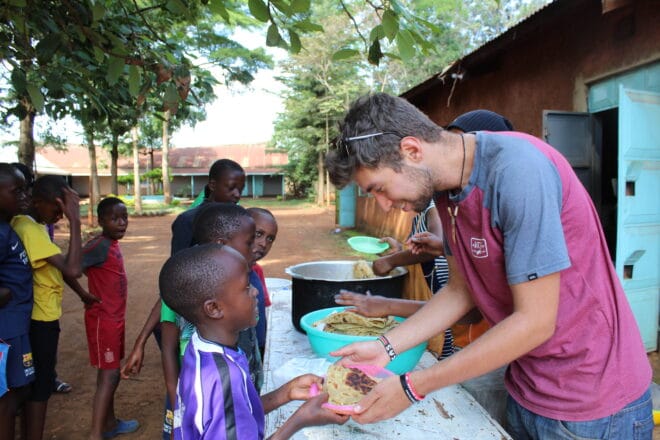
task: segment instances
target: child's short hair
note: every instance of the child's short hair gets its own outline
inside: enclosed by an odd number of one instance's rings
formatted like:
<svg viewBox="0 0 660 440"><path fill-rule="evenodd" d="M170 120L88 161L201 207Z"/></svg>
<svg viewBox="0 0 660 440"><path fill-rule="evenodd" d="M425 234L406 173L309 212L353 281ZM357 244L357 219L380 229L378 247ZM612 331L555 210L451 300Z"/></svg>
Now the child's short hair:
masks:
<svg viewBox="0 0 660 440"><path fill-rule="evenodd" d="M251 215L260 215L270 217L276 223L277 223L275 217L272 213L272 212L264 208L256 207L249 207L251 208L247 208L247 210L250 214Z"/></svg>
<svg viewBox="0 0 660 440"><path fill-rule="evenodd" d="M29 189L34 183L34 175L32 171L29 167L24 164L19 162L17 162L10 164L16 169L21 172L25 179L26 185Z"/></svg>
<svg viewBox="0 0 660 440"><path fill-rule="evenodd" d="M221 252L227 255L233 255L242 258L238 253L231 248L215 243L209 243L182 250L167 260L160 271L159 280L159 287L162 299L170 308L190 322L196 325L200 319L200 312L204 302L214 297L219 285L223 285L231 274L226 272L224 265L218 263L217 259L213 258L214 254Z"/></svg>
<svg viewBox="0 0 660 440"><path fill-rule="evenodd" d="M58 198L63 198L64 194L64 188L68 187L67 182L60 176L50 175L46 175L35 179L32 195L33 199L40 199L46 201L53 202Z"/></svg>
<svg viewBox="0 0 660 440"><path fill-rule="evenodd" d="M236 162L232 160L226 158L217 160L213 163L209 171L209 179L219 180L223 175L231 171L235 171L245 173L243 168Z"/></svg>
<svg viewBox="0 0 660 440"><path fill-rule="evenodd" d="M214 202L205 204L195 218L193 225L193 243L200 244L215 242L222 240L229 240L235 233L239 231L242 223L242 218L252 218L246 209L233 203L228 203Z"/></svg>
<svg viewBox="0 0 660 440"><path fill-rule="evenodd" d="M104 217L109 213L113 207L119 204L125 203L120 199L116 197L107 197L100 201L97 207L97 215L99 218Z"/></svg>
<svg viewBox="0 0 660 440"><path fill-rule="evenodd" d="M15 179L17 171L21 172L17 168L12 165L14 164L4 163L0 163L0 179L4 180Z"/></svg>

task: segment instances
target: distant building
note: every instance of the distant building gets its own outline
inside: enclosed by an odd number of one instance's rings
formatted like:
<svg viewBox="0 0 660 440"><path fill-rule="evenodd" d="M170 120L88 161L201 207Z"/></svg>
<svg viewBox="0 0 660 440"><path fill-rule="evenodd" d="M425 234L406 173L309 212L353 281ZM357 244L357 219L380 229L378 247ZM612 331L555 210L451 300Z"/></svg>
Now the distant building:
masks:
<svg viewBox="0 0 660 440"><path fill-rule="evenodd" d="M228 145L210 147L176 148L170 150L169 158L172 195L185 196L196 195L202 191L208 180L208 170L215 160L226 158L236 161L245 169L247 177L243 197L265 197L285 194L285 178L282 167L288 163L287 153L268 151L265 143L260 144ZM82 196L88 196L90 172L88 151L86 146L68 146L66 150L59 150L50 147L40 148L36 154L37 174L54 174L66 176L75 190ZM110 154L106 149L96 148L97 165L102 195L111 193ZM160 151L154 150L153 155L140 153L140 170L141 174L161 165L162 156ZM133 173L133 158L120 157L118 163L118 176L127 176ZM131 184L119 186L121 194L132 193ZM142 183L142 194L148 194L148 184Z"/></svg>

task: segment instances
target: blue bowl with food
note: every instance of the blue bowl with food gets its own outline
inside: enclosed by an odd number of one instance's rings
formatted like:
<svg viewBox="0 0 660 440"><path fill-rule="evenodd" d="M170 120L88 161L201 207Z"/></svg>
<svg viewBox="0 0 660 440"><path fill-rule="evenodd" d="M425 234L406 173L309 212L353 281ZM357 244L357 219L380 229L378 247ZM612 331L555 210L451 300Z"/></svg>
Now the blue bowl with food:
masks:
<svg viewBox="0 0 660 440"><path fill-rule="evenodd" d="M347 307L332 307L318 310L308 313L301 317L300 322L301 327L306 333L313 351L318 355L333 361L339 359L328 354L354 342L369 341L376 340L378 336L363 336L328 332L323 330L321 325L315 326L314 324L323 319L327 318L330 314L344 311ZM427 346L426 341L402 353L399 353L395 359L386 366L387 369L397 374L401 374L413 370L421 358ZM406 319L399 317L393 317L398 322L402 322Z"/></svg>

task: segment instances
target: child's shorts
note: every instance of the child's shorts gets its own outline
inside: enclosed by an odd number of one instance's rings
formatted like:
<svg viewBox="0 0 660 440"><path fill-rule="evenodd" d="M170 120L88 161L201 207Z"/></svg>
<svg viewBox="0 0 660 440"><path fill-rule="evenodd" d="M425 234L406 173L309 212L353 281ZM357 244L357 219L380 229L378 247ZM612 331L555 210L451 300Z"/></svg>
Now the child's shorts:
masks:
<svg viewBox="0 0 660 440"><path fill-rule="evenodd" d="M9 389L19 388L27 385L35 380L35 370L31 346L29 338L29 334L26 334L2 340L10 346L7 354L6 373L7 385Z"/></svg>
<svg viewBox="0 0 660 440"><path fill-rule="evenodd" d="M36 376L31 389L29 400L37 402L47 401L51 396L53 389L53 384L56 378L55 369L60 329L59 320L51 321L42 321L32 320L30 330L30 342L32 349L34 363Z"/></svg>
<svg viewBox="0 0 660 440"><path fill-rule="evenodd" d="M120 361L124 358L125 321L117 321L102 319L85 312L85 324L91 365L101 369L120 369Z"/></svg>

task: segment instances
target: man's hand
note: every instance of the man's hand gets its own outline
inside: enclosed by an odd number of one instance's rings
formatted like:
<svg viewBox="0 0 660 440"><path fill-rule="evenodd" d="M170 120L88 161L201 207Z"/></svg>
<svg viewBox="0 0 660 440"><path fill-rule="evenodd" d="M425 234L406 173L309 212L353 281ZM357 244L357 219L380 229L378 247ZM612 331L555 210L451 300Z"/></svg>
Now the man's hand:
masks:
<svg viewBox="0 0 660 440"><path fill-rule="evenodd" d="M384 367L391 361L381 342L377 340L374 341L359 342L348 345L329 354L334 357L340 357L339 364L345 366L360 364L369 364Z"/></svg>
<svg viewBox="0 0 660 440"><path fill-rule="evenodd" d="M385 379L379 383L364 397L358 403L355 408L356 414L352 416L355 421L362 424L373 423L393 417L400 413L410 406L410 402L406 396L401 386L399 376L393 376Z"/></svg>
<svg viewBox="0 0 660 440"><path fill-rule="evenodd" d="M382 296L372 295L368 290L366 294L361 294L348 291L343 289L334 297L335 303L345 306L353 306L352 311L367 317L382 317L388 315L387 303L388 299Z"/></svg>
<svg viewBox="0 0 660 440"><path fill-rule="evenodd" d="M382 257L377 259L372 263L372 267L375 275L384 276L388 274L394 268L387 257Z"/></svg>

